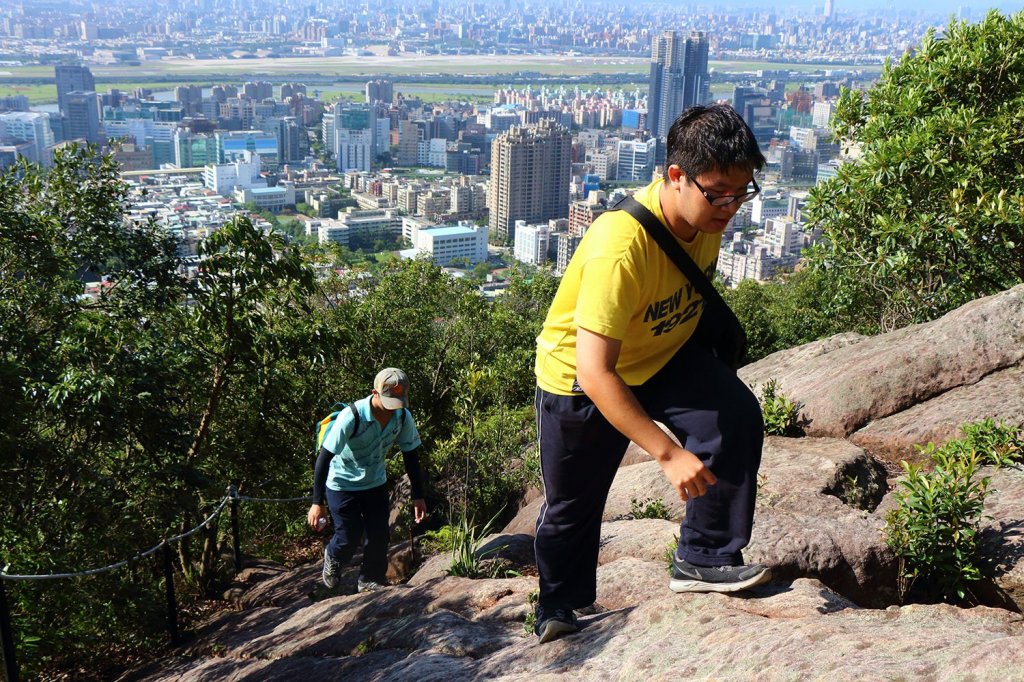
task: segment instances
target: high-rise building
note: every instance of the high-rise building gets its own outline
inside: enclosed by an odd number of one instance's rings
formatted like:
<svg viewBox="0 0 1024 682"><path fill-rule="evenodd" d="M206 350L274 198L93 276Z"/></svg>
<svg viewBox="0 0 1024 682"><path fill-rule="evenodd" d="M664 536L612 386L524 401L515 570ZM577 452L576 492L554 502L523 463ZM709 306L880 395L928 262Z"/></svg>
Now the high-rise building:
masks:
<svg viewBox="0 0 1024 682"><path fill-rule="evenodd" d="M342 172L351 170L370 171L375 154L375 136L376 122L371 108L367 105L339 103L335 106L334 117L333 148L338 170Z"/></svg>
<svg viewBox="0 0 1024 682"><path fill-rule="evenodd" d="M382 79L368 81L365 85L365 99L366 103L371 104L378 102L383 102L389 105L393 100L393 81Z"/></svg>
<svg viewBox="0 0 1024 682"><path fill-rule="evenodd" d="M412 120L401 120L398 127L399 135L397 164L400 166L413 166L417 164L418 158L418 145L420 141L421 130Z"/></svg>
<svg viewBox="0 0 1024 682"><path fill-rule="evenodd" d="M95 80L89 68L82 66L56 65L55 72L59 112L67 116L67 97L69 93L95 91Z"/></svg>
<svg viewBox="0 0 1024 682"><path fill-rule="evenodd" d="M650 73L650 86L648 102L648 122L651 132L660 137L666 136L673 121L682 111L691 106L705 103L709 97L708 54L708 40L704 32L693 32L684 41L677 31L667 31L652 38L652 51Z"/></svg>
<svg viewBox="0 0 1024 682"><path fill-rule="evenodd" d="M647 183L651 181L653 173L657 164L659 140L654 137L647 140L622 140L618 142L617 155L617 168L616 173L618 181Z"/></svg>
<svg viewBox="0 0 1024 682"><path fill-rule="evenodd" d="M518 219L534 224L568 216L569 190L571 179L571 136L568 130L550 120L543 120L537 126L515 127L497 137L492 144L491 175L488 196L491 231L501 240L514 243L515 224Z"/></svg>
<svg viewBox="0 0 1024 682"><path fill-rule="evenodd" d="M218 163L216 138L212 135L201 133L189 133L181 128L174 132L174 143L175 165L179 168L195 168Z"/></svg>
<svg viewBox="0 0 1024 682"><path fill-rule="evenodd" d="M812 125L817 128L829 128L835 109L835 103L828 101L818 101L814 103L812 111Z"/></svg>
<svg viewBox="0 0 1024 682"><path fill-rule="evenodd" d="M308 137L304 128L295 117L284 117L278 121L278 131L279 151L281 163L293 164L303 161L309 152Z"/></svg>
<svg viewBox="0 0 1024 682"><path fill-rule="evenodd" d="M72 91L65 94L66 119L65 134L67 140L78 140L83 139L90 143L101 144L105 142L100 123L99 99L95 91Z"/></svg>
<svg viewBox="0 0 1024 682"><path fill-rule="evenodd" d="M246 154L255 155L261 161L263 171L272 172L278 169L280 161L277 134L250 130L248 131L220 131L215 134L217 148L218 164L230 164L241 158L246 158Z"/></svg>
<svg viewBox="0 0 1024 682"><path fill-rule="evenodd" d="M273 98L273 84L267 81L259 81L257 82L247 82L243 84L241 97L253 100L260 101Z"/></svg>

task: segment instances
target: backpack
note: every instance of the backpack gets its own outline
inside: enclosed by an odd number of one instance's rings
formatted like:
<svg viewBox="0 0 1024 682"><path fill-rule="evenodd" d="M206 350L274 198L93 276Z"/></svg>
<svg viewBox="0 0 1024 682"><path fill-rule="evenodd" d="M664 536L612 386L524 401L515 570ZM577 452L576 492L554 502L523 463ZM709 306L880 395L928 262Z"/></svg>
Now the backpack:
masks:
<svg viewBox="0 0 1024 682"><path fill-rule="evenodd" d="M353 416L353 431L348 440L355 439L361 432L361 428L363 421L357 409L355 409L354 403L339 402L334 404L331 413L317 423L315 435L315 447L314 456L319 453L323 441L331 427L340 415L345 409L349 409ZM400 413L400 420L404 421L405 414L407 410L403 408ZM398 429L402 428L401 422Z"/></svg>

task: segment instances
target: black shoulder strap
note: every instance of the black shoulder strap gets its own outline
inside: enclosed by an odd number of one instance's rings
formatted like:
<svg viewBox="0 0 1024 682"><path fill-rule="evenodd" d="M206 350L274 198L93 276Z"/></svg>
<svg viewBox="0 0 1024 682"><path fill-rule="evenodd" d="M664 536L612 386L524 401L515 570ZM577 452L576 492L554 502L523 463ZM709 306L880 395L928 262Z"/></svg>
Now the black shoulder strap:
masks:
<svg viewBox="0 0 1024 682"><path fill-rule="evenodd" d="M734 314L710 281L657 217L647 208L630 196L620 202L615 208L624 211L636 219L675 264L682 273L697 289L708 303L726 311L728 316L735 318Z"/></svg>
<svg viewBox="0 0 1024 682"><path fill-rule="evenodd" d="M355 403L354 401L348 406L353 416L353 429L351 438L354 438L358 435L359 431L360 422L361 418Z"/></svg>

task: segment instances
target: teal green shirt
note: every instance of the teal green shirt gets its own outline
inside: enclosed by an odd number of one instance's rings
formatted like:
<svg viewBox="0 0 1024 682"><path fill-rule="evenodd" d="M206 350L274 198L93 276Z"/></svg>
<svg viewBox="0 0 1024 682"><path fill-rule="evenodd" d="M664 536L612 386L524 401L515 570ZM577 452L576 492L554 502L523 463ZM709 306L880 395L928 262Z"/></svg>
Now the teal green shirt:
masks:
<svg viewBox="0 0 1024 682"><path fill-rule="evenodd" d="M382 428L371 414L370 396L353 403L339 414L322 442L322 446L333 454L326 484L329 489L339 491L365 490L383 485L386 481L385 455L396 442L401 451L408 452L420 446L421 442L415 423L408 409L394 413L387 425ZM354 418L350 410L359 410L359 433L353 438Z"/></svg>

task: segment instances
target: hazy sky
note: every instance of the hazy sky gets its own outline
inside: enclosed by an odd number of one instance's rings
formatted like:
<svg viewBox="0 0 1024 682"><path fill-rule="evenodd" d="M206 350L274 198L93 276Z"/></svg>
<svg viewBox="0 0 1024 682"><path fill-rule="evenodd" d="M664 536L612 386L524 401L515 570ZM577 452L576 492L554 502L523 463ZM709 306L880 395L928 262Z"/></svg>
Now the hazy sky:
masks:
<svg viewBox="0 0 1024 682"><path fill-rule="evenodd" d="M970 9L973 18L980 18L989 9L995 8L1005 13L1017 12L1024 9L1024 0L866 0L834 0L834 6L838 11L878 8L906 10L925 10L930 12L951 14L956 12L961 8ZM787 7L801 7L806 8L823 7L825 0L750 0L727 0L723 5L737 7L774 7L780 9Z"/></svg>

